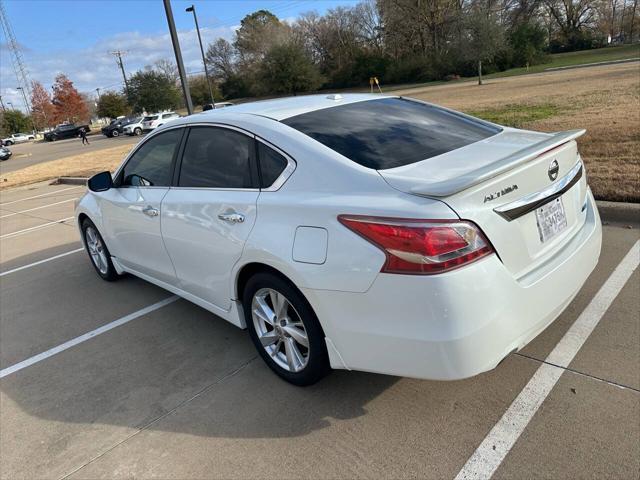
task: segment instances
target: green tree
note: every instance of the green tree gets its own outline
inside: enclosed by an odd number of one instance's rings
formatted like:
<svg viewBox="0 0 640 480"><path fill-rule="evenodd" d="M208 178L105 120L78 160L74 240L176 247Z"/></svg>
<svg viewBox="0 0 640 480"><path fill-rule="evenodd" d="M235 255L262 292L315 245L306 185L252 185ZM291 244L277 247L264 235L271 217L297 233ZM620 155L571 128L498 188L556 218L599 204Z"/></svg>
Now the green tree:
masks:
<svg viewBox="0 0 640 480"><path fill-rule="evenodd" d="M194 105L202 105L212 103L207 80L205 75L198 75L189 78L189 87L192 101ZM214 100L220 100L221 96L215 85L212 82L212 87L214 98Z"/></svg>
<svg viewBox="0 0 640 480"><path fill-rule="evenodd" d="M2 136L6 136L15 133L20 133L29 132L33 129L31 118L20 111L14 109L12 110L7 110L3 112L0 127L2 131Z"/></svg>
<svg viewBox="0 0 640 480"><path fill-rule="evenodd" d="M141 112L144 110L152 112L175 108L180 103L180 94L175 84L166 75L150 69L146 69L135 73L129 80L129 94L128 103L133 107L134 111Z"/></svg>
<svg viewBox="0 0 640 480"><path fill-rule="evenodd" d="M116 118L120 116L125 115L130 111L130 107L128 105L124 96L115 92L108 91L101 95L98 101L97 114L99 117Z"/></svg>
<svg viewBox="0 0 640 480"><path fill-rule="evenodd" d="M544 49L546 45L546 32L542 27L535 23L523 23L514 27L509 34L509 43L513 51L513 62L514 66L519 66L532 65L538 63L542 63L546 56Z"/></svg>
<svg viewBox="0 0 640 480"><path fill-rule="evenodd" d="M318 69L306 55L302 47L293 43L273 46L267 53L259 68L260 87L269 93L293 93L317 90L323 82Z"/></svg>
<svg viewBox="0 0 640 480"><path fill-rule="evenodd" d="M465 20L466 34L466 43L463 47L466 57L470 60L475 62L477 66L478 80L478 84L482 86L482 80L483 62L492 62L498 54L504 47L504 32L503 28L499 23L496 13L490 9L490 1L485 5L477 5L471 8L467 15Z"/></svg>
<svg viewBox="0 0 640 480"><path fill-rule="evenodd" d="M288 29L286 24L280 22L277 16L266 10L260 10L245 16L241 21L240 27L236 32L236 39L234 44L244 62L251 62L262 59L269 49L273 46L284 41L288 33Z"/></svg>

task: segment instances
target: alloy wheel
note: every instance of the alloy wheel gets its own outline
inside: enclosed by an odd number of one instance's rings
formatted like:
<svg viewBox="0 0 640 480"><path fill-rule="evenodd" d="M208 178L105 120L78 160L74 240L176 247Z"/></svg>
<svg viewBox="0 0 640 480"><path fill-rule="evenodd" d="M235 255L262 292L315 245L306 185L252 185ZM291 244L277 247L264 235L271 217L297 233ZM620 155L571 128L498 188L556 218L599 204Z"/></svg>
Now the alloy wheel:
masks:
<svg viewBox="0 0 640 480"><path fill-rule="evenodd" d="M253 323L259 340L262 346L278 366L289 372L299 372L305 368L309 360L309 342L306 329L299 315L291 303L282 293L270 288L262 288L256 292L253 298L251 310Z"/></svg>
<svg viewBox="0 0 640 480"><path fill-rule="evenodd" d="M100 236L93 226L88 226L85 230L85 240L91 259L95 266L101 274L106 275L109 267L104 245Z"/></svg>

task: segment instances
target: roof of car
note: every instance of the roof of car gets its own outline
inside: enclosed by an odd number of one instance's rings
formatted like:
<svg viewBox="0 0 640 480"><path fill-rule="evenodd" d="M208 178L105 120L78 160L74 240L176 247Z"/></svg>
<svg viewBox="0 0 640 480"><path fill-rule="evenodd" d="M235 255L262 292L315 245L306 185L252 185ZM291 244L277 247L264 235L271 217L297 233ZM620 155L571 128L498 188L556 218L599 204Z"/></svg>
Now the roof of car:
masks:
<svg viewBox="0 0 640 480"><path fill-rule="evenodd" d="M379 94L321 94L317 95L307 95L252 102L242 104L238 104L228 108L213 110L208 110L191 117L200 119L204 116L215 116L215 118L242 113L264 116L278 121L298 115L321 109L342 105L376 99L385 98Z"/></svg>

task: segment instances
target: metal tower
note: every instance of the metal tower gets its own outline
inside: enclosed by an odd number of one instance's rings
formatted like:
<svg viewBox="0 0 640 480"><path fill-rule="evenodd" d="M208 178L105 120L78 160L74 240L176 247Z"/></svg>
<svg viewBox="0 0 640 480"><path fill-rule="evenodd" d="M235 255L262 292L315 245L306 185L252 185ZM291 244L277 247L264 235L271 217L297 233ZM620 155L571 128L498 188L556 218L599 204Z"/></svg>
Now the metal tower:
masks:
<svg viewBox="0 0 640 480"><path fill-rule="evenodd" d="M27 113L30 114L30 106L28 102L31 97L31 84L28 72L25 65L19 45L17 42L2 0L0 0L0 23L10 51L13 69L17 80L18 86L22 88L23 95L25 95Z"/></svg>

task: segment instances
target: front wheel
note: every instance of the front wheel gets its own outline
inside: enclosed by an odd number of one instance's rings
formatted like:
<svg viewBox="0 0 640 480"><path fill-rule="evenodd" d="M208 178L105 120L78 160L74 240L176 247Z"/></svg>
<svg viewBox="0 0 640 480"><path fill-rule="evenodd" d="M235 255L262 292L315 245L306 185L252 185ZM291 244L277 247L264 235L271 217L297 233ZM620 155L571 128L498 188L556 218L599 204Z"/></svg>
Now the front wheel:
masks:
<svg viewBox="0 0 640 480"><path fill-rule="evenodd" d="M301 386L314 384L326 375L330 370L324 335L319 322L311 307L302 294L287 281L271 273L258 273L247 282L243 297L243 305L246 322L253 343L266 364L279 376L290 383Z"/></svg>
<svg viewBox="0 0 640 480"><path fill-rule="evenodd" d="M117 137L119 136L119 132L118 130L114 130L112 133L112 137Z"/></svg>
<svg viewBox="0 0 640 480"><path fill-rule="evenodd" d="M14 142L12 141L8 141L4 143L8 146L10 146L14 144Z"/></svg>
<svg viewBox="0 0 640 480"><path fill-rule="evenodd" d="M115 281L119 276L113 265L110 254L103 239L94 224L89 219L85 219L82 224L82 228L84 244L93 265L96 271L101 278L107 281Z"/></svg>
<svg viewBox="0 0 640 480"><path fill-rule="evenodd" d="M137 136L141 135L142 133L142 129L138 127L134 129L134 135Z"/></svg>

